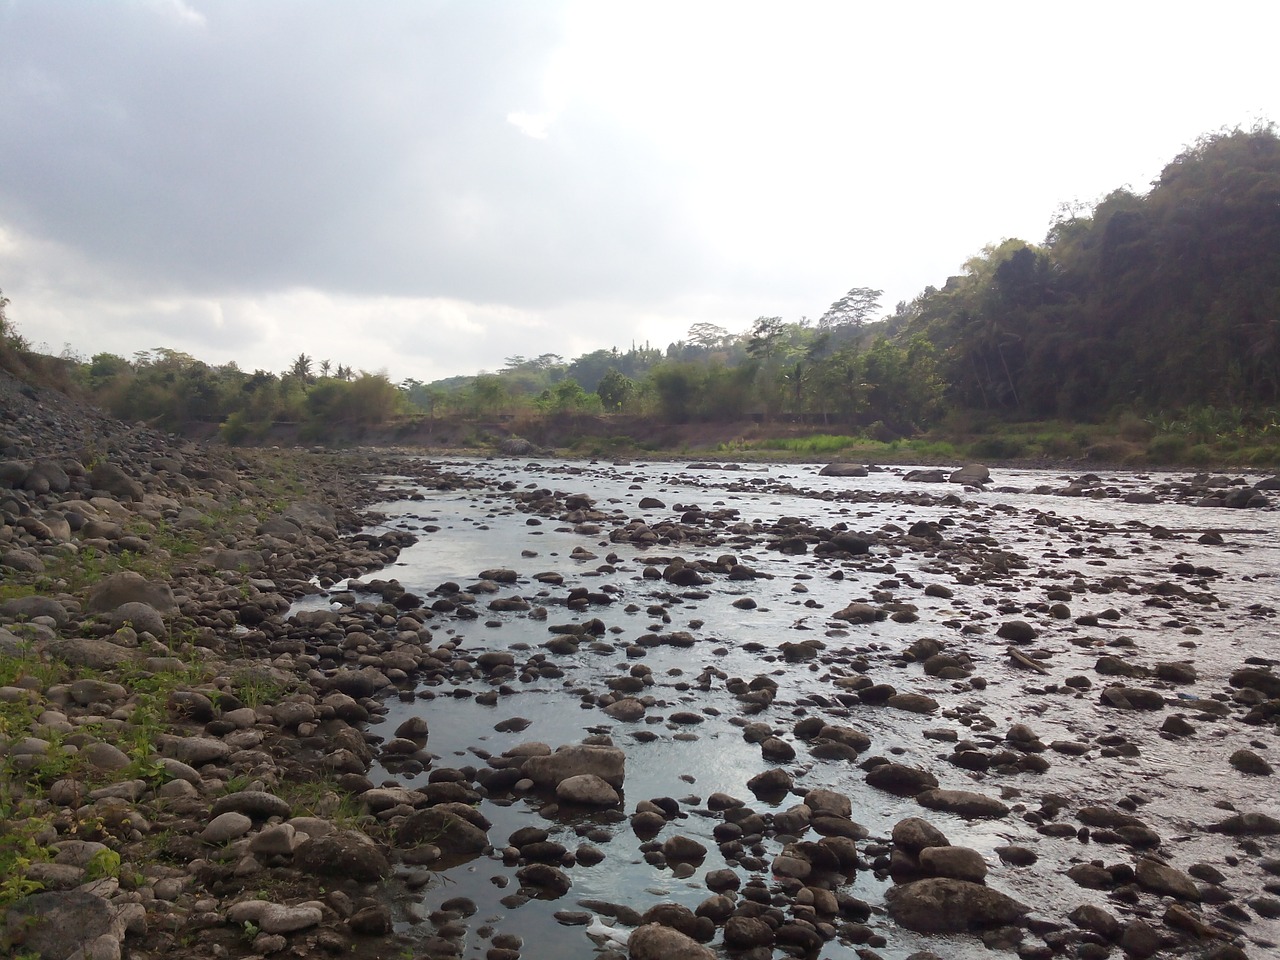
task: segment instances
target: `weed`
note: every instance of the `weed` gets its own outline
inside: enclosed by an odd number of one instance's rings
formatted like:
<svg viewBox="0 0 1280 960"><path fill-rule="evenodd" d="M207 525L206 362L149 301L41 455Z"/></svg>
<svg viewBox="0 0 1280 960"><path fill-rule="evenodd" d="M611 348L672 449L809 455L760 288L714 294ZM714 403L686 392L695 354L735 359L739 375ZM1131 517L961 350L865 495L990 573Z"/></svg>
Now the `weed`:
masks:
<svg viewBox="0 0 1280 960"><path fill-rule="evenodd" d="M116 878L120 875L121 859L119 853L110 849L103 849L94 854L86 866L86 879L93 880L108 878Z"/></svg>

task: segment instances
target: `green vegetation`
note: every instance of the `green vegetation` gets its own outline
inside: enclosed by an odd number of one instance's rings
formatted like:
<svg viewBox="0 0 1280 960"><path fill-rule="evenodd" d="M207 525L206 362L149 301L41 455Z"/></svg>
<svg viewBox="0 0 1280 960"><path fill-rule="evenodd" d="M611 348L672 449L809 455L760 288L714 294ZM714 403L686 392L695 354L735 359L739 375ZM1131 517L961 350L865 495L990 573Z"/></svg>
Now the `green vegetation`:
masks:
<svg viewBox="0 0 1280 960"><path fill-rule="evenodd" d="M72 366L74 376L116 415L178 429L214 424L229 444L267 442L282 424L308 442L359 438L369 428L393 426L392 436L410 437L440 420L474 425L449 432L453 443L487 444L518 421L524 432L593 453L620 450L619 432L589 422L623 417L643 450L665 426L754 423L782 441L745 440L743 448L814 455L864 450L896 441L952 445L957 454L996 459L1118 456L1134 462L1209 462L1223 457L1260 465L1276 463L1280 444L1280 226L1280 139L1271 125L1207 135L1171 161L1145 195L1119 188L1091 207L1077 204L1060 212L1042 244L1011 238L990 245L964 264L962 272L879 318L881 290L854 286L816 320L761 316L739 333L702 321L664 351L648 345L596 350L568 361L555 353L507 357L500 370L431 383L410 378L400 382L301 353L283 373L245 372L233 363L215 367L163 347L124 357L104 353ZM0 296L0 349L11 353L27 346L4 316ZM802 442L792 432L817 434Z"/></svg>

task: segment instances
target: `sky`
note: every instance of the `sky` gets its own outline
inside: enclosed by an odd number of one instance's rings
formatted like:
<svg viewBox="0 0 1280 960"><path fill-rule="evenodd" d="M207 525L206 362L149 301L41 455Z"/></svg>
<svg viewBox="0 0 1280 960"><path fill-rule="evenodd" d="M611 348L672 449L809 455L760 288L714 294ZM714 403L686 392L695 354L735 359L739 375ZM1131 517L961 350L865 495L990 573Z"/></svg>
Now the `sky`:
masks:
<svg viewBox="0 0 1280 960"><path fill-rule="evenodd" d="M744 332L758 316L816 319L852 286L881 288L885 312L954 274L986 245L1012 236L1040 243L1062 205L1091 204L1122 185L1144 193L1166 163L1203 134L1280 118L1273 43L1280 30L1280 4L1247 3L832 2L727 0L381 0L0 0L0 284L19 332L49 352L123 355L162 346L214 363L281 372L299 355L422 382L502 367L507 358L675 342L697 322Z"/></svg>

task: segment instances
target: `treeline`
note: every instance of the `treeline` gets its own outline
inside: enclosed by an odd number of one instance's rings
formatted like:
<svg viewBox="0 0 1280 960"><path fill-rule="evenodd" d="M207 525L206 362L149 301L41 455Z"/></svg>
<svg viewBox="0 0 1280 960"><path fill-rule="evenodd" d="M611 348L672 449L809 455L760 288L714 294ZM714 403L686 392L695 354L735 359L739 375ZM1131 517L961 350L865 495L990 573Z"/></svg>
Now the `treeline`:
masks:
<svg viewBox="0 0 1280 960"><path fill-rule="evenodd" d="M1029 418L1089 419L1121 407L1147 412L1210 405L1251 409L1280 402L1280 142L1272 126L1207 136L1169 163L1146 195L1119 188L1089 211L1068 211L1057 219L1042 246L1009 239L984 251L940 289L929 289L913 303L900 336L926 336L944 358L949 405L1011 412Z"/></svg>
<svg viewBox="0 0 1280 960"><path fill-rule="evenodd" d="M115 415L176 429L195 420L217 424L230 443L261 437L276 422L299 424L302 438L321 438L333 424L373 425L404 417L508 417L525 414L627 413L669 422L775 420L835 427L883 440L916 433L953 411L979 411L1006 419L1094 420L1121 410L1164 423L1191 422L1186 411L1230 411L1222 422L1239 425L1253 417L1273 427L1280 398L1280 140L1271 126L1207 136L1173 160L1146 194L1118 189L1090 209L1070 209L1058 217L1042 245L1008 238L967 261L962 272L879 318L881 291L855 286L816 320L760 317L739 332L708 323L693 324L685 338L662 349L648 345L597 350L567 361L557 354L507 357L499 370L430 383L411 378L400 382L302 354L282 373L208 364L164 347L123 358L109 353L71 362L77 377ZM0 299L0 350L27 346L5 317Z"/></svg>

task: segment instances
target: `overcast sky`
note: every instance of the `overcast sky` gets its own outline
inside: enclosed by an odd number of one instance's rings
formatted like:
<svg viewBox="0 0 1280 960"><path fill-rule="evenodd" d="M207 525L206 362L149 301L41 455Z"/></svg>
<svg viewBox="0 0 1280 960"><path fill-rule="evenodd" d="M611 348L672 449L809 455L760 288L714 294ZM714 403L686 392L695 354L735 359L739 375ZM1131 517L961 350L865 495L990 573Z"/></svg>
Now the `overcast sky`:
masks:
<svg viewBox="0 0 1280 960"><path fill-rule="evenodd" d="M758 315L816 318L851 286L883 288L885 310L955 273L986 244L1011 236L1041 242L1060 204L1095 201L1120 185L1144 192L1167 162L1203 133L1280 117L1274 43L1280 31L1280 4L942 2L938 3L474 0L359 3L316 0L0 0L0 283L21 333L57 353L66 342L81 355L170 347L211 362L282 371L298 353L421 381L502 367L504 357L670 343L699 321L744 331Z"/></svg>

